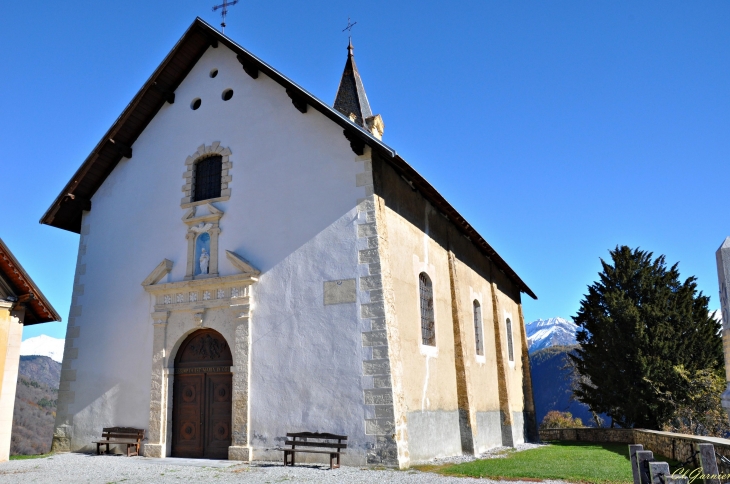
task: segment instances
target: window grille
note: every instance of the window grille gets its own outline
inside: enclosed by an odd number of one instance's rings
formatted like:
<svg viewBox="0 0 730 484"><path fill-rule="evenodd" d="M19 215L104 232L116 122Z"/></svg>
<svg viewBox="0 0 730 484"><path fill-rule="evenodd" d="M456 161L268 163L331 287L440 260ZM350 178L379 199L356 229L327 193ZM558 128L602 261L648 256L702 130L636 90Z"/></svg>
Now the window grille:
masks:
<svg viewBox="0 0 730 484"><path fill-rule="evenodd" d="M221 180L222 160L222 156L211 156L198 161L195 166L194 181L194 197L193 201L199 201L221 197Z"/></svg>
<svg viewBox="0 0 730 484"><path fill-rule="evenodd" d="M511 321L508 317L506 323L507 335L508 353L509 361L512 362L514 361L513 342L512 329L512 325Z"/></svg>
<svg viewBox="0 0 730 484"><path fill-rule="evenodd" d="M480 356L484 356L483 342L482 325L482 321L481 308L479 302L475 299L473 303L475 334L476 350L476 354Z"/></svg>
<svg viewBox="0 0 730 484"><path fill-rule="evenodd" d="M424 272L419 275L420 299L421 322L422 336L422 345L435 346L435 328L434 311L433 290L431 280Z"/></svg>

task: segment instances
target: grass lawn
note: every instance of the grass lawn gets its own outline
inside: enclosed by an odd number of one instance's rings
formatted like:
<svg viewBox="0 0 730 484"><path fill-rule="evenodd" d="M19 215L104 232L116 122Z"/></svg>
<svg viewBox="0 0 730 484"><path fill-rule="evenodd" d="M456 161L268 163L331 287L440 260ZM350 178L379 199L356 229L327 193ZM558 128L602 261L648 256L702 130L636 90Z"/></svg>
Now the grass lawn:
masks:
<svg viewBox="0 0 730 484"><path fill-rule="evenodd" d="M628 444L606 444L571 442L553 442L549 446L518 452L510 452L507 457L481 460L460 464L445 466L429 469L447 475L496 478L537 480L554 479L585 483L633 483L631 466L628 454Z"/></svg>
<svg viewBox="0 0 730 484"><path fill-rule="evenodd" d="M30 459L43 458L48 457L52 455L52 453L47 453L47 454L25 455L12 455L8 458L11 460L25 460Z"/></svg>

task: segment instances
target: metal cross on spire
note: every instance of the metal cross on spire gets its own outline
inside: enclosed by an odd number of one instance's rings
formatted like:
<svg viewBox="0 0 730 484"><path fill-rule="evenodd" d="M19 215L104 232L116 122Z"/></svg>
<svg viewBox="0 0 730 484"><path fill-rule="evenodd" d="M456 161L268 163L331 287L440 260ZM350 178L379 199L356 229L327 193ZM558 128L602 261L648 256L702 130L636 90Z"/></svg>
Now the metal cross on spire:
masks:
<svg viewBox="0 0 730 484"><path fill-rule="evenodd" d="M348 24L342 31L343 33L346 29L349 33L349 37L351 37L351 33L352 29L357 23L357 22L352 23L350 18L348 15Z"/></svg>
<svg viewBox="0 0 730 484"><path fill-rule="evenodd" d="M221 14L222 18L221 27L222 27L221 32L224 33L226 16L228 12L228 7L232 6L238 3L239 0L234 0L230 1L226 0L223 0L223 3L220 5L214 6L212 10L217 11L218 9L222 9Z"/></svg>

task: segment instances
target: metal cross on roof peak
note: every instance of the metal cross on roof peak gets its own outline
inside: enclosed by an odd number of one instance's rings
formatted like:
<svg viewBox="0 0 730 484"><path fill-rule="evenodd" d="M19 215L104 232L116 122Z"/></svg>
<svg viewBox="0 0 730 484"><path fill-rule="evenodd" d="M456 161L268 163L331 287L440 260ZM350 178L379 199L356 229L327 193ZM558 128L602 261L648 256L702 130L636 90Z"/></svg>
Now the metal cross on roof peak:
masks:
<svg viewBox="0 0 730 484"><path fill-rule="evenodd" d="M350 18L348 15L348 24L342 31L343 33L346 29L348 31L350 36L351 36L351 31L355 24L356 26L357 22L352 23Z"/></svg>
<svg viewBox="0 0 730 484"><path fill-rule="evenodd" d="M351 57L353 55L353 51L354 49L352 45L351 33L352 29L357 23L358 22L351 22L351 20L349 16L348 17L348 24L342 31L343 33L346 29L348 32L348 37L349 39L348 52Z"/></svg>
<svg viewBox="0 0 730 484"><path fill-rule="evenodd" d="M222 9L221 14L222 18L221 27L222 27L221 31L223 34L226 25L225 21L228 11L228 7L232 6L238 3L239 0L234 0L230 1L226 0L223 0L223 3L212 8L213 11L217 11L218 9Z"/></svg>

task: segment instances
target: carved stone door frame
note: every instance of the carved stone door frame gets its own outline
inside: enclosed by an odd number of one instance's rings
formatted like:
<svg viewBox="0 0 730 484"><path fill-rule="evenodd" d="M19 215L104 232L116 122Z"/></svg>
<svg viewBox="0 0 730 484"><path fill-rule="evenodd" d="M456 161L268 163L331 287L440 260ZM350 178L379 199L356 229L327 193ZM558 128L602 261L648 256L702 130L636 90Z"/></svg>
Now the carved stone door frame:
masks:
<svg viewBox="0 0 730 484"><path fill-rule="evenodd" d="M228 459L249 461L251 453L249 432L248 399L251 306L253 298L253 285L258 279L258 271L223 277L215 277L160 284L154 284L161 279L155 271L170 270L173 263L166 264L164 260L145 281L144 289L154 298L154 308L151 316L154 325L149 426L147 430L148 441L143 448L144 456L155 457L171 456L172 430L172 405L175 368L174 359L180 346L191 333L202 328L211 328L220 333L231 347L233 360L232 372L232 443L228 450Z"/></svg>

